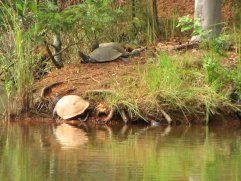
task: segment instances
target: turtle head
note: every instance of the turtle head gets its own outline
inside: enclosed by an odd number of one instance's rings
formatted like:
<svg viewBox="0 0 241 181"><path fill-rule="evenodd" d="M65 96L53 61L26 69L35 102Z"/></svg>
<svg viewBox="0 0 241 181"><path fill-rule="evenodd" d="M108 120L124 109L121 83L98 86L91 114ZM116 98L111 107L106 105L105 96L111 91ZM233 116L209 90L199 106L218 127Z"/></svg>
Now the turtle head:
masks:
<svg viewBox="0 0 241 181"><path fill-rule="evenodd" d="M81 63L86 63L90 62L91 58L83 53L84 52L79 51L79 56L80 56L82 60Z"/></svg>
<svg viewBox="0 0 241 181"><path fill-rule="evenodd" d="M143 47L141 48L135 49L130 52L130 56L139 56L141 52L145 50L147 48Z"/></svg>

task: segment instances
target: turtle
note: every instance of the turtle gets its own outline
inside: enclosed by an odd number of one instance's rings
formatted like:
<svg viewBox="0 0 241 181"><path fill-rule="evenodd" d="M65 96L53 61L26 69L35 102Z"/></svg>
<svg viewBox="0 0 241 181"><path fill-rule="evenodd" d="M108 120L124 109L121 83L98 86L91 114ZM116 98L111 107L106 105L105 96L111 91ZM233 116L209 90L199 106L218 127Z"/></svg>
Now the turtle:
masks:
<svg viewBox="0 0 241 181"><path fill-rule="evenodd" d="M89 102L85 100L81 97L77 95L65 95L67 96L63 96L60 100L59 98L58 102L57 102L53 111L53 118L56 114L64 120L69 119L82 115L84 115L83 114L89 106L90 104ZM78 119L84 121L86 121L87 120L89 115L87 114L84 119Z"/></svg>
<svg viewBox="0 0 241 181"><path fill-rule="evenodd" d="M98 48L105 47L109 47L114 49L123 54L121 55L124 56L126 55L127 57L129 54L129 52L126 52L126 51L120 43L113 42L103 43L99 44L98 42L95 42L92 44L91 51L93 51Z"/></svg>
<svg viewBox="0 0 241 181"><path fill-rule="evenodd" d="M117 43L112 42L108 43L100 44L98 48L94 49L89 55L89 56L84 54L83 52L79 51L79 55L82 59L83 61L80 63L85 63L90 62L95 63L99 63L112 61L117 59L120 58L123 60L128 60L129 57L139 55L141 51L143 51L145 48L136 49L131 52L126 52L124 48L119 44Z"/></svg>

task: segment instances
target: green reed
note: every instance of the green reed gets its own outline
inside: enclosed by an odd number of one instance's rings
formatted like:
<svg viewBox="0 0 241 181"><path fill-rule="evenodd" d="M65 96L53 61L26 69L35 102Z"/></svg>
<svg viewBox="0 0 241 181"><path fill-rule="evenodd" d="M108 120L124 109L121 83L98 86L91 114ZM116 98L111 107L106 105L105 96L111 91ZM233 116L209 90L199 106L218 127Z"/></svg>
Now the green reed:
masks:
<svg viewBox="0 0 241 181"><path fill-rule="evenodd" d="M33 54L31 50L31 38L30 34L26 30L18 11L12 6L1 3L1 13L3 16L3 26L5 28L1 31L4 35L1 41L1 45L6 51L5 56L1 60L1 66L4 67L3 71L5 83L5 88L7 92L8 100L8 114L13 113L19 113L19 111L25 111L29 110L32 98L33 70L34 72L33 60ZM26 4L22 4L22 8L24 8Z"/></svg>

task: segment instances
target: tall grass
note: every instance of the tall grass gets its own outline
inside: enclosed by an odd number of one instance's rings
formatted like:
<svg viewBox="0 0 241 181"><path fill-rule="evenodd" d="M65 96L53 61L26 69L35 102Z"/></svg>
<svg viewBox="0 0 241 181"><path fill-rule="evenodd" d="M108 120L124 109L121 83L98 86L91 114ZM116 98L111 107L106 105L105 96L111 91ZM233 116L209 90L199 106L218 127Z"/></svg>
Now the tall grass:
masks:
<svg viewBox="0 0 241 181"><path fill-rule="evenodd" d="M134 112L138 112L139 113L134 115L152 116L160 117L160 110L164 110L169 113L172 118L173 113L183 113L184 118L190 117L192 119L197 116L200 120L198 121L206 121L207 125L211 114L216 114L220 108L225 108L234 109L235 107L229 99L229 94L223 89L229 80L228 76L229 72L223 69L220 64L215 64L216 67L210 70L206 70L202 67L198 68L193 65L188 68L186 67L185 58L194 63L192 54L188 53L180 58L180 55L169 55L166 53L160 53L159 58L148 63L144 66L137 67L137 74L135 78L126 77L116 80L117 84L113 86L119 96L120 97L115 97L114 105L118 106L125 101L125 106ZM214 54L212 58L218 61L219 55ZM205 59L206 55L201 55L200 58Z"/></svg>
<svg viewBox="0 0 241 181"><path fill-rule="evenodd" d="M6 28L1 31L6 39L1 39L1 45L6 51L6 56L1 58L1 66L5 67L4 72L5 87L7 92L8 100L8 112L9 114L14 112L17 113L20 111L25 111L29 110L32 98L32 93L33 73L34 69L33 62L33 57L31 49L31 37L26 30L20 17L17 10L14 7L1 3L1 12L3 16L3 26ZM24 8L25 4L21 7Z"/></svg>

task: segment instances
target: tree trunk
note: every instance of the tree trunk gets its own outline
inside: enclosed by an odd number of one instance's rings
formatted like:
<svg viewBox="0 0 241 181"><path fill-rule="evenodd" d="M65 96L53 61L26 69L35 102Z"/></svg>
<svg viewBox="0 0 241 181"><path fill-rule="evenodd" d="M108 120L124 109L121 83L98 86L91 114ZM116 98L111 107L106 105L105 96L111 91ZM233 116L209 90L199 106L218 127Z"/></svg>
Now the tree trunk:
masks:
<svg viewBox="0 0 241 181"><path fill-rule="evenodd" d="M221 0L195 0L195 11L194 16L195 20L199 20L201 24L202 30L205 32L211 31L208 35L207 37L196 36L192 37L192 41L200 41L204 38L212 39L213 38L219 36L219 35L221 32Z"/></svg>
<svg viewBox="0 0 241 181"><path fill-rule="evenodd" d="M153 14L154 22L154 26L158 35L159 35L160 31L159 27L158 12L157 4L157 0L153 0L152 2Z"/></svg>
<svg viewBox="0 0 241 181"><path fill-rule="evenodd" d="M60 38L60 34L58 33L54 33L53 38L53 43L55 51L55 54L57 54L54 58L56 62L61 66L59 67L63 67L62 55L63 54L58 52L61 52L62 48L62 43Z"/></svg>
<svg viewBox="0 0 241 181"><path fill-rule="evenodd" d="M61 52L62 47L62 43L60 37L60 32L56 31L55 31L53 35L53 43L55 51L54 53L57 54L54 58L56 63L60 66L58 67L63 67L62 55L63 54L58 52ZM56 6L60 5L58 3L58 0L53 0L53 2Z"/></svg>

